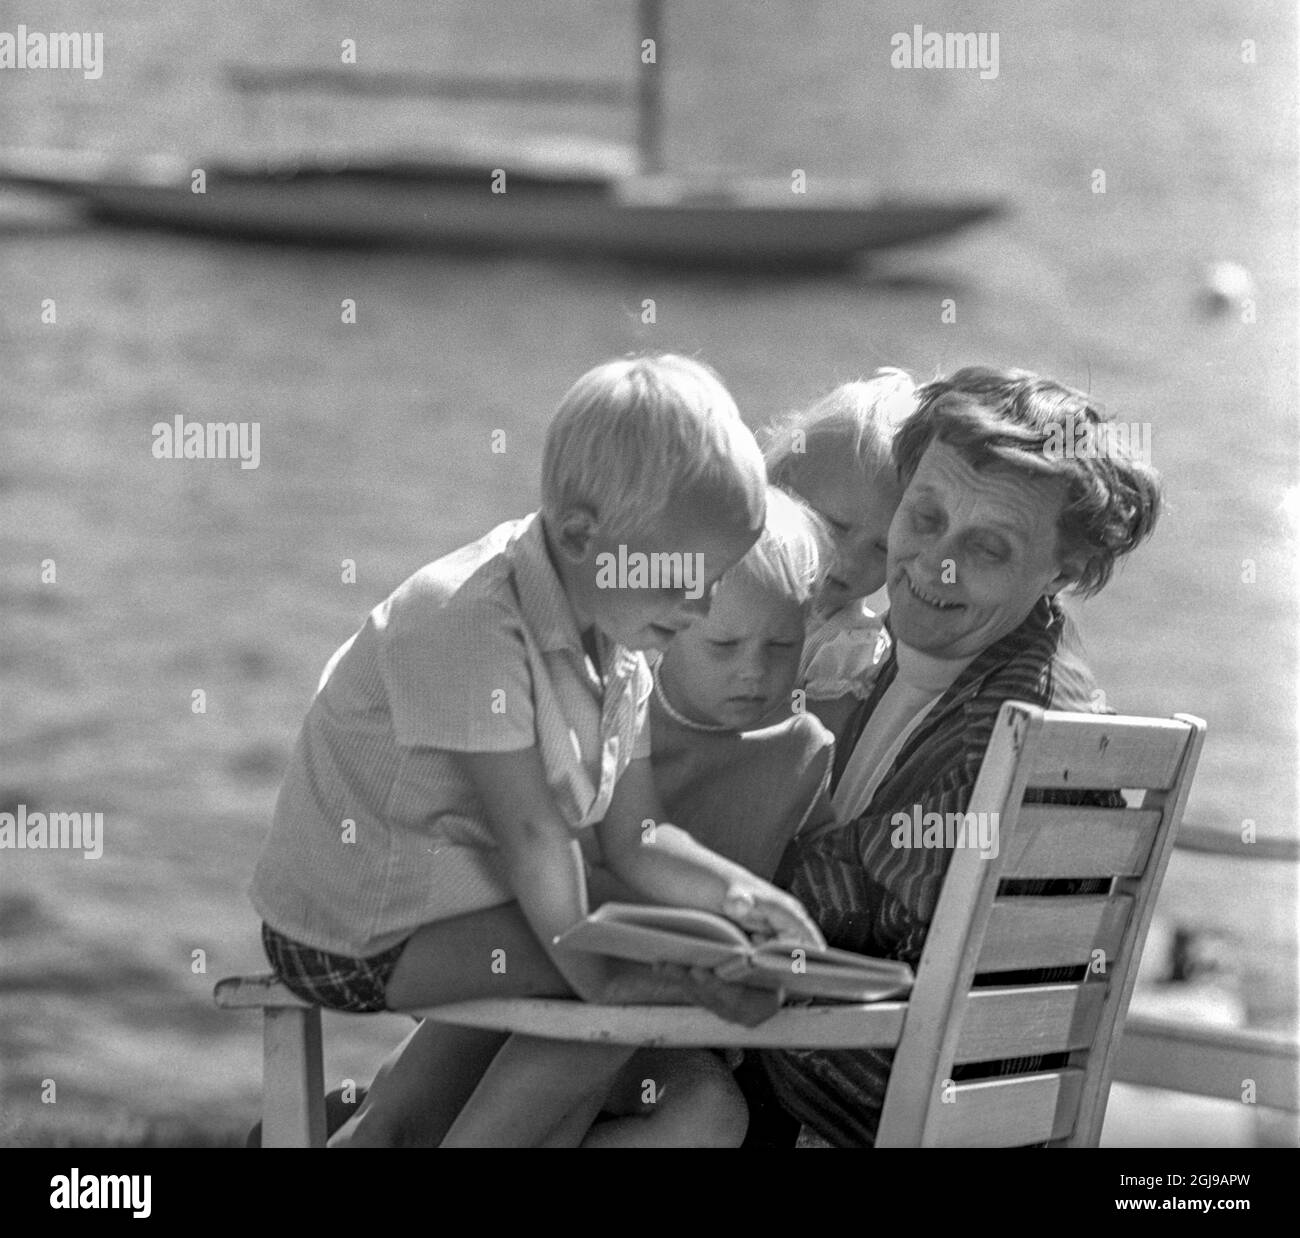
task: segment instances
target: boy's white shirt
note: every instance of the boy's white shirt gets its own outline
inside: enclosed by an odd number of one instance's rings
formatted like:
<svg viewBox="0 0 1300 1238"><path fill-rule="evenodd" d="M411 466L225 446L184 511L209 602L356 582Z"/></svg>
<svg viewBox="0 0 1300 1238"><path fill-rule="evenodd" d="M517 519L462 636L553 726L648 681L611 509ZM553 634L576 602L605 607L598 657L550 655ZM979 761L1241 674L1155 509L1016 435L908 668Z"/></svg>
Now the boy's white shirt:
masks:
<svg viewBox="0 0 1300 1238"><path fill-rule="evenodd" d="M539 749L554 804L577 838L604 817L619 776L637 757L650 757L646 715L652 683L642 655L619 649L607 652L604 683L596 676L533 516L501 524L479 539L420 569L372 611L356 634L331 658L289 764L251 890L255 909L273 928L306 946L352 957L367 957L394 946L422 924L509 902L513 895L492 830L475 798L458 753Z"/></svg>

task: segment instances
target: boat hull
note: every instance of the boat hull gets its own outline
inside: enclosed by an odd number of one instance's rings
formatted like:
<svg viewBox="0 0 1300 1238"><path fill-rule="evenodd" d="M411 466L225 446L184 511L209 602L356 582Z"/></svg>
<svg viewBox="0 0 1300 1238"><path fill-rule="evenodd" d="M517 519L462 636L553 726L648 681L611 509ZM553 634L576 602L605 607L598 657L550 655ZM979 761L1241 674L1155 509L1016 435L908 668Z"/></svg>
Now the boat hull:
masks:
<svg viewBox="0 0 1300 1238"><path fill-rule="evenodd" d="M132 176L8 176L0 164L0 184L17 182L76 198L99 220L213 235L301 243L539 251L673 263L806 267L842 263L859 252L933 238L970 225L998 213L994 203L860 202L823 194L798 195L770 185L736 193L692 188L685 182L507 175L495 193L492 169L297 169L287 172L210 172L200 193L188 181L153 182Z"/></svg>

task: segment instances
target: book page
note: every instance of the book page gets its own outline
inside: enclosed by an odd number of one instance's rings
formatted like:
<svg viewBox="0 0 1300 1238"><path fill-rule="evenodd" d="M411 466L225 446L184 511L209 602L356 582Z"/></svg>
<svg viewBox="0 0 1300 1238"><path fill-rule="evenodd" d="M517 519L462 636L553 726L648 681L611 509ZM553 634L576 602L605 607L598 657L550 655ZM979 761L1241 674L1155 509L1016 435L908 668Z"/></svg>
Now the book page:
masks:
<svg viewBox="0 0 1300 1238"><path fill-rule="evenodd" d="M623 904L607 904L554 939L558 947L648 963L674 963L686 966L714 967L751 950L748 939L741 928L718 916L697 910Z"/></svg>
<svg viewBox="0 0 1300 1238"><path fill-rule="evenodd" d="M745 949L750 949L750 941L744 930L731 921L719 915L698 909L622 903L603 904L588 917L592 922L633 925Z"/></svg>

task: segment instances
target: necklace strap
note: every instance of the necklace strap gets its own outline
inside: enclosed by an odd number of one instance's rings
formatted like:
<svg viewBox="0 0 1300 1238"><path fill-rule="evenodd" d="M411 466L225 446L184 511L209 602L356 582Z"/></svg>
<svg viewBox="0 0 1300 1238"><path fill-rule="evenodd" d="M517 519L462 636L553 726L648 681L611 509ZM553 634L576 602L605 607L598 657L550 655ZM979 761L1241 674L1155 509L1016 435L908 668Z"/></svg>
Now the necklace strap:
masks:
<svg viewBox="0 0 1300 1238"><path fill-rule="evenodd" d="M687 717L671 704L662 685L660 674L662 659L655 663L652 670L653 688L656 699L663 710L677 724L691 730L708 733L734 732L734 728L723 724L708 724L695 721Z"/></svg>

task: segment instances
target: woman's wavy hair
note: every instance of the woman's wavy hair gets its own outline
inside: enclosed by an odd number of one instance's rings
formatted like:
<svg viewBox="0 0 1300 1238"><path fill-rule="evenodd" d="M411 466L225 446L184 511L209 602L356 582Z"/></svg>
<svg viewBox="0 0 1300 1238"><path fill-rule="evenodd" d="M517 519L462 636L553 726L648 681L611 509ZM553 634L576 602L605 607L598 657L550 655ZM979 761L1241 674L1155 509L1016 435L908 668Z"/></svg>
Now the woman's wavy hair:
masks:
<svg viewBox="0 0 1300 1238"><path fill-rule="evenodd" d="M893 442L893 456L902 484L910 482L928 445L936 438L956 449L974 468L1005 468L1040 476L1060 476L1066 481L1066 496L1058 523L1059 553L1084 563L1071 588L1083 597L1095 594L1110 580L1116 560L1133 550L1154 531L1163 497L1158 475L1109 430L1112 420L1084 394L1026 371L968 366L918 389L916 411L902 424ZM1063 443L1080 440L1104 443L1104 450L1076 454L1060 449Z"/></svg>

